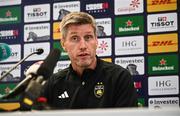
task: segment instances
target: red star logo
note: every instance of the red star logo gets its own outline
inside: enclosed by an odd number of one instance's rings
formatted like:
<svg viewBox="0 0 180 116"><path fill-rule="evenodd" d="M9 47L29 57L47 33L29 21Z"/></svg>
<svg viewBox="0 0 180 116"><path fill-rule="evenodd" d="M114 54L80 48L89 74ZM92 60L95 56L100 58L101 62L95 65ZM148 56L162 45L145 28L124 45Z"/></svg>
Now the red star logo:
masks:
<svg viewBox="0 0 180 116"><path fill-rule="evenodd" d="M12 15L10 11L8 10L6 13L6 17L10 17Z"/></svg>
<svg viewBox="0 0 180 116"><path fill-rule="evenodd" d="M6 86L5 91L6 94L10 92L11 89L8 87L7 88Z"/></svg>
<svg viewBox="0 0 180 116"><path fill-rule="evenodd" d="M162 59L160 61L160 65L166 65L166 60Z"/></svg>
<svg viewBox="0 0 180 116"><path fill-rule="evenodd" d="M126 26L132 26L132 21L128 20L126 23Z"/></svg>

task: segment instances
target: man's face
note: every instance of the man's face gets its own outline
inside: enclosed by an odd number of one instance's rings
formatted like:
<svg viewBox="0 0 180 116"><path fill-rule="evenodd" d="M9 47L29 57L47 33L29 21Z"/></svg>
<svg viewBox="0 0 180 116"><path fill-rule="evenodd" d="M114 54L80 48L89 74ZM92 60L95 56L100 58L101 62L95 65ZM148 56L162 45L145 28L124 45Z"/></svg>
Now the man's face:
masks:
<svg viewBox="0 0 180 116"><path fill-rule="evenodd" d="M72 25L68 27L68 30L67 35L62 44L63 46L63 47L68 54L71 60L72 66L86 68L90 67L95 64L96 54L96 50L98 43L96 35L94 34L94 30L90 24L85 24L83 25Z"/></svg>

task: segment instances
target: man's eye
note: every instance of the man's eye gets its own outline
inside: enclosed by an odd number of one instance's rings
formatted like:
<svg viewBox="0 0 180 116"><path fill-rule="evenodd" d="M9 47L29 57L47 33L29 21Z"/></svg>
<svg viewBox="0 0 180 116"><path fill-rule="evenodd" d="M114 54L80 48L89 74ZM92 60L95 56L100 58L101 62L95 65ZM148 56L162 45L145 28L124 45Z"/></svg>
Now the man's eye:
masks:
<svg viewBox="0 0 180 116"><path fill-rule="evenodd" d="M84 37L86 41L88 41L92 39L94 37L90 35L89 35Z"/></svg>
<svg viewBox="0 0 180 116"><path fill-rule="evenodd" d="M72 37L71 40L74 41L78 41L78 37Z"/></svg>

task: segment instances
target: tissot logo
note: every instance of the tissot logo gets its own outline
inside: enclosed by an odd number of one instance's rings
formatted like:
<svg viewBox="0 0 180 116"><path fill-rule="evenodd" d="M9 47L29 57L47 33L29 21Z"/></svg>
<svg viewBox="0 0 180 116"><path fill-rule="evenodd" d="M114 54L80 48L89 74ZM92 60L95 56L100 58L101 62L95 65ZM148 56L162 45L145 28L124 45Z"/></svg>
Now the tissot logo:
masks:
<svg viewBox="0 0 180 116"><path fill-rule="evenodd" d="M0 18L0 24L9 24L20 23L21 21L21 11L20 7L7 7L5 8L0 8L0 15L1 13Z"/></svg>
<svg viewBox="0 0 180 116"><path fill-rule="evenodd" d="M11 40L9 39L13 40L11 39L17 39L17 38L19 35L19 30L15 29L17 30L1 30L0 33L0 40Z"/></svg>
<svg viewBox="0 0 180 116"><path fill-rule="evenodd" d="M148 73L151 74L165 74L178 73L178 59L177 55L172 54L170 55L165 55L149 56L148 59Z"/></svg>
<svg viewBox="0 0 180 116"><path fill-rule="evenodd" d="M45 21L49 21L50 19L50 5L48 4L43 4L39 5L35 5L25 6L24 9L24 21L27 22L34 22Z"/></svg>
<svg viewBox="0 0 180 116"><path fill-rule="evenodd" d="M144 37L142 36L133 36L129 37L119 37L115 38L115 54L118 55L134 54L140 54L144 53Z"/></svg>
<svg viewBox="0 0 180 116"><path fill-rule="evenodd" d="M42 41L46 41L50 39L50 24L48 23L40 23L42 24L37 24L25 25L24 28L24 41L26 42L30 42L34 41L32 42Z"/></svg>
<svg viewBox="0 0 180 116"><path fill-rule="evenodd" d="M171 31L176 31L177 29L177 13L166 13L162 14L158 14L148 15L148 22L147 20L148 24L148 32L156 32Z"/></svg>
<svg viewBox="0 0 180 116"><path fill-rule="evenodd" d="M115 4L114 2L115 8L115 14L117 15L126 14L130 14L139 13L143 12L143 8L144 4L143 6L143 0L115 0Z"/></svg>
<svg viewBox="0 0 180 116"><path fill-rule="evenodd" d="M30 54L31 53L36 51L37 49L41 48L45 51L40 55L36 55L38 54L33 55L27 59L27 61L36 60L44 60L47 55L49 54L50 50L50 43L48 42L42 42L40 43L34 43L24 44L24 57Z"/></svg>
<svg viewBox="0 0 180 116"><path fill-rule="evenodd" d="M115 58L115 64L117 64L129 70L132 75L143 75L144 73L144 57L140 56L136 57L127 57Z"/></svg>
<svg viewBox="0 0 180 116"><path fill-rule="evenodd" d="M176 10L177 8L177 0L147 0L147 8L148 12L156 12L163 11Z"/></svg>
<svg viewBox="0 0 180 116"><path fill-rule="evenodd" d="M175 107L179 108L179 98L177 97L164 97L162 98L150 98L148 101L148 107L151 108L156 108L157 107L159 108L172 107L170 108Z"/></svg>
<svg viewBox="0 0 180 116"><path fill-rule="evenodd" d="M170 52L174 52L178 51L178 35L175 33L170 33L172 34L167 34L153 35L149 35L148 38L148 53L159 53Z"/></svg>
<svg viewBox="0 0 180 116"><path fill-rule="evenodd" d="M119 17L115 18L115 34L118 35L127 35L134 34L143 33L144 27L143 21L143 17L141 16L134 16L128 17L130 16L126 16L124 17Z"/></svg>
<svg viewBox="0 0 180 116"><path fill-rule="evenodd" d="M78 11L76 12L80 11L80 2L78 1L73 1L69 2L65 2L55 3L53 5L53 20L62 20L63 17L71 12L73 12Z"/></svg>
<svg viewBox="0 0 180 116"><path fill-rule="evenodd" d="M93 13L98 12L100 13L101 12L105 12L107 8L108 10L109 6L109 3L107 2L103 2L105 3L98 3L90 4L86 4L86 11L90 12L92 12L90 13L95 12Z"/></svg>
<svg viewBox="0 0 180 116"><path fill-rule="evenodd" d="M111 47L112 49L111 44L111 39L110 38L106 38L104 39L98 39L98 47L96 51L97 55L100 56L110 56L112 53Z"/></svg>
<svg viewBox="0 0 180 116"><path fill-rule="evenodd" d="M178 76L153 76L154 77L149 77L148 80L148 91L149 95L165 95L178 94L179 92L179 85Z"/></svg>

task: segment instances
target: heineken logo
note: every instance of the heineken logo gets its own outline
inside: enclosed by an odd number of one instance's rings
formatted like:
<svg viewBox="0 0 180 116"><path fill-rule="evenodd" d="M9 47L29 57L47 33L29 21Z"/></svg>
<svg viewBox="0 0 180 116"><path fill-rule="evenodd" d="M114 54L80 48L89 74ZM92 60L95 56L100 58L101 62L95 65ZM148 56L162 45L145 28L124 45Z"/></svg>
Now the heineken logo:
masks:
<svg viewBox="0 0 180 116"><path fill-rule="evenodd" d="M151 74L166 74L177 73L178 71L178 59L177 55L173 55L175 54L171 55L161 55L153 56L149 56L148 61L148 73Z"/></svg>
<svg viewBox="0 0 180 116"><path fill-rule="evenodd" d="M115 18L115 31L116 35L124 35L128 34L126 35L134 34L143 33L144 29L143 18L142 16L134 16L130 17L126 16L124 17L119 17Z"/></svg>

